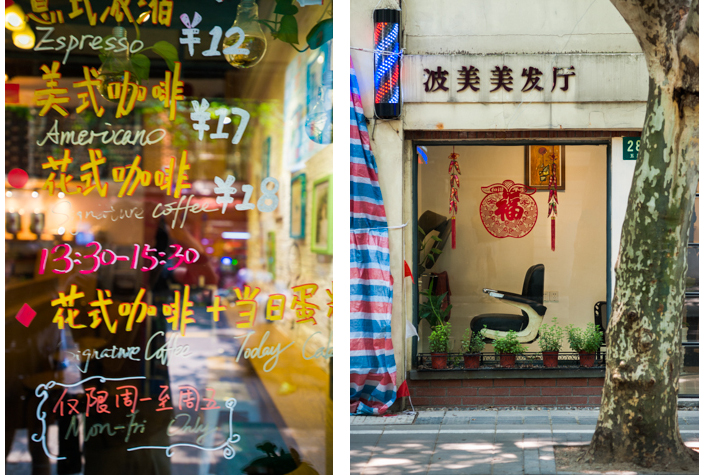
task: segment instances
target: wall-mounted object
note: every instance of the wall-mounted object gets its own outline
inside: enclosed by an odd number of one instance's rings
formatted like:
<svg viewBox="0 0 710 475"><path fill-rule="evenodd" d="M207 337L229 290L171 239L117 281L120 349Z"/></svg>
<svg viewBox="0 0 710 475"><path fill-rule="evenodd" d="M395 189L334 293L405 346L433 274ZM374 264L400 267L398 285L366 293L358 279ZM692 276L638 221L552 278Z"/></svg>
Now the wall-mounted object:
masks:
<svg viewBox="0 0 710 475"><path fill-rule="evenodd" d="M21 228L21 215L17 212L6 212L6 231L14 236L18 234Z"/></svg>
<svg viewBox="0 0 710 475"><path fill-rule="evenodd" d="M243 0L238 6L237 11L237 15L232 26L225 34L225 38L223 44L225 58L230 65L238 69L243 69L253 67L263 59L267 46L266 38L258 21L259 17L258 7L254 0Z"/></svg>
<svg viewBox="0 0 710 475"><path fill-rule="evenodd" d="M376 9L374 13L374 69L375 113L376 117L384 119L395 119L399 117L401 112L400 95L400 61L401 57L400 42L401 9Z"/></svg>
<svg viewBox="0 0 710 475"><path fill-rule="evenodd" d="M536 190L511 180L506 180L500 183L480 188L486 195L481 202L479 210L482 222L487 231L496 238L503 238L507 237L520 238L524 237L532 230L536 223L538 215L538 210L536 202L531 196Z"/></svg>
<svg viewBox="0 0 710 475"><path fill-rule="evenodd" d="M552 157L554 153L556 165L557 191L564 191L566 183L565 178L565 146L537 145L530 145L525 147L525 185L536 190L548 190L552 170L551 167L553 161Z"/></svg>
<svg viewBox="0 0 710 475"><path fill-rule="evenodd" d="M332 233L333 199L332 174L314 182L312 189L311 239L311 249L314 253L327 254L332 255L333 252Z"/></svg>
<svg viewBox="0 0 710 475"><path fill-rule="evenodd" d="M318 89L318 96L314 105L308 112L305 123L306 133L310 140L322 144L328 144L333 142L333 122L332 93L332 71L327 71L322 78L322 84Z"/></svg>
<svg viewBox="0 0 710 475"><path fill-rule="evenodd" d="M300 174L291 179L291 202L290 225L290 237L294 239L305 239L306 196L306 174Z"/></svg>
<svg viewBox="0 0 710 475"><path fill-rule="evenodd" d="M40 212L35 212L30 215L30 223L29 228L31 232L35 234L39 238L44 230L45 226L45 214Z"/></svg>

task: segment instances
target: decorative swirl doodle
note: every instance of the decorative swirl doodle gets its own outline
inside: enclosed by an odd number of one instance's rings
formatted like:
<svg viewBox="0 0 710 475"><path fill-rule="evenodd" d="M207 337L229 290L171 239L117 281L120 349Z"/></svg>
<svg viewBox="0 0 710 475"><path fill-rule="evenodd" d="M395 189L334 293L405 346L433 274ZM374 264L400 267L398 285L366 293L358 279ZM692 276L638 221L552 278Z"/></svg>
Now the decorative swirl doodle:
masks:
<svg viewBox="0 0 710 475"><path fill-rule="evenodd" d="M167 457L172 457L175 453L175 449L178 447L191 447L206 451L212 451L223 450L223 452L225 459L231 459L235 456L236 452L232 444L237 444L240 440L240 435L233 432L233 424L232 426L234 408L237 403L236 399L231 398L225 401L225 405L229 410L229 436L225 442L215 447L206 447L194 444L184 443L179 443L168 446L143 446L130 448L126 451L133 451L145 449L164 449Z"/></svg>
<svg viewBox="0 0 710 475"><path fill-rule="evenodd" d="M42 406L48 399L48 391L56 386L61 386L65 388L69 388L81 385L93 379L97 379L102 383L109 381L141 380L147 378L143 376L120 378L110 378L102 376L92 376L71 384L66 384L54 381L49 381L48 383L38 385L35 391L36 396L41 398L36 411L36 416L42 425L41 433L32 434L31 439L35 442L41 443L44 451L47 456L54 460L65 460L67 457L59 457L51 454L47 446L46 436L47 432L47 426L46 421L47 413L42 410ZM231 422L231 413L230 420Z"/></svg>

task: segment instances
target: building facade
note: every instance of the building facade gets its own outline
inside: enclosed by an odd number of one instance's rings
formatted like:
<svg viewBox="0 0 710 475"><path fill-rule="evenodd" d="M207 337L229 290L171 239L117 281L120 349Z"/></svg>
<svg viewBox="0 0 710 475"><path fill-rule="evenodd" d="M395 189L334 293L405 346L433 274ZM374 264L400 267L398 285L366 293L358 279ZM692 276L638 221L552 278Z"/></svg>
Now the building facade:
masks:
<svg viewBox="0 0 710 475"><path fill-rule="evenodd" d="M351 2L351 54L369 127L389 225L407 224L402 230L390 230L390 248L394 289L392 332L399 385L407 378L415 406L520 405L599 405L604 372L601 353L594 369L582 370L566 365L547 373L531 362L508 372L490 367L481 372L461 370L455 357L449 357L448 370L432 371L428 363L430 324L420 321L420 306L428 300L417 292L426 291L433 275L450 304L450 353L458 353L464 332L476 316L521 313L482 292L483 288L520 292L527 269L536 264L544 264L544 323L583 327L596 322L605 327L614 286L614 271L640 134L645 116L648 81L645 60L636 39L621 16L609 2L446 1L437 3L409 0L401 5L401 116L394 120L377 119L374 113L373 11L384 6L373 1ZM698 248L697 205L691 232L684 327L684 368L680 394L698 395ZM425 245L431 230L446 220L446 242L434 256L436 263L426 262L433 240ZM419 335L407 339L407 323L412 323ZM529 352L540 352L538 340L526 344ZM550 193L551 168L555 170L555 193ZM405 278L404 263L412 269L414 279ZM455 158L461 173L450 170L451 158ZM562 352L571 351L565 339ZM494 350L489 343L483 353Z"/></svg>

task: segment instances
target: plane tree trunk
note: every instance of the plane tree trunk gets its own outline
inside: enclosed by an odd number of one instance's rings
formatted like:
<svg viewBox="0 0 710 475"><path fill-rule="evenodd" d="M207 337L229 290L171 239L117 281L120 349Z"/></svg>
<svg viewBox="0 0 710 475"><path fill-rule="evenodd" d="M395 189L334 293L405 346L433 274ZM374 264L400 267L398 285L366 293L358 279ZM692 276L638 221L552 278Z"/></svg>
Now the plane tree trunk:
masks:
<svg viewBox="0 0 710 475"><path fill-rule="evenodd" d="M677 401L679 376L682 370L681 321L684 299L689 225L698 182L699 138L699 96L698 1L640 0L611 0L627 22L638 39L646 58L650 80L646 116L622 233L620 251L616 265L616 282L608 331L607 367L599 418L591 445L581 460L592 463L611 463L630 462L644 467L693 466L698 456L685 446L680 435L677 417Z"/></svg>

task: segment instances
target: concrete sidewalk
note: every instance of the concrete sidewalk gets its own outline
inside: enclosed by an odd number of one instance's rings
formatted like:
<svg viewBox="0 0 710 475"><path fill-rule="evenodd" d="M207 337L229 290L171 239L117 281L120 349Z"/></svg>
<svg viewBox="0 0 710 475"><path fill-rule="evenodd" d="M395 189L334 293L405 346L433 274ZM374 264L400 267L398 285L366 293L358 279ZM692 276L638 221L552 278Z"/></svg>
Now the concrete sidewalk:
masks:
<svg viewBox="0 0 710 475"><path fill-rule="evenodd" d="M582 445L590 442L597 422L598 410L550 410L477 410L423 411L413 415L399 415L392 417L351 416L350 438L351 450L351 474L373 475L377 474L466 475L492 474L519 475L547 475L571 473L556 470L553 445ZM679 411L679 422L681 435L688 446L698 447L699 435L699 411ZM632 474L637 472L616 472Z"/></svg>

